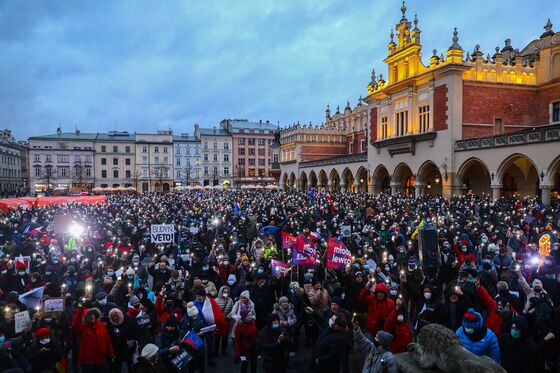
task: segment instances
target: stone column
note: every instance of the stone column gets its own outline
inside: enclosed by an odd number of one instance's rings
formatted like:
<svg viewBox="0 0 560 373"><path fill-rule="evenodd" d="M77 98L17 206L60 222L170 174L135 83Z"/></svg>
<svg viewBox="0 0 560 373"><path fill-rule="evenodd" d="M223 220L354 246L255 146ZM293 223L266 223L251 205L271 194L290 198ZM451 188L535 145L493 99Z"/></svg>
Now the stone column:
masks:
<svg viewBox="0 0 560 373"><path fill-rule="evenodd" d="M346 184L341 182L339 187L339 191L342 192L346 192Z"/></svg>
<svg viewBox="0 0 560 373"><path fill-rule="evenodd" d="M492 193L492 198L493 200L497 200L501 198L502 194L502 185L491 185Z"/></svg>
<svg viewBox="0 0 560 373"><path fill-rule="evenodd" d="M425 191L425 186L427 186L423 183L415 183L414 188L415 186L415 197L419 197L423 196Z"/></svg>
<svg viewBox="0 0 560 373"><path fill-rule="evenodd" d="M332 192L332 183L329 181L326 186L326 191L328 192Z"/></svg>
<svg viewBox="0 0 560 373"><path fill-rule="evenodd" d="M401 184L397 184L391 183L390 188L391 186L391 194L394 195L399 193L401 189Z"/></svg>
<svg viewBox="0 0 560 373"><path fill-rule="evenodd" d="M372 183L368 183L367 186L367 193L370 194L374 194L375 192L374 184Z"/></svg>
<svg viewBox="0 0 560 373"><path fill-rule="evenodd" d="M540 187L542 196L541 198L544 205L550 205L551 201L551 186L549 185L541 185Z"/></svg>

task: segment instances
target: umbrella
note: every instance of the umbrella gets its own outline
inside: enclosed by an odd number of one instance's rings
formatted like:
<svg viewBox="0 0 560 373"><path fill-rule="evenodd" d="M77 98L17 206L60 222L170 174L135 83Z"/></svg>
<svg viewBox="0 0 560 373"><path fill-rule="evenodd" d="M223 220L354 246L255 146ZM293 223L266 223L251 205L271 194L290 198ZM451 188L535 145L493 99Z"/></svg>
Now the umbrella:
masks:
<svg viewBox="0 0 560 373"><path fill-rule="evenodd" d="M269 225L270 226L263 227L260 231L261 234L263 234L267 231L273 234L277 232L279 229L278 227Z"/></svg>

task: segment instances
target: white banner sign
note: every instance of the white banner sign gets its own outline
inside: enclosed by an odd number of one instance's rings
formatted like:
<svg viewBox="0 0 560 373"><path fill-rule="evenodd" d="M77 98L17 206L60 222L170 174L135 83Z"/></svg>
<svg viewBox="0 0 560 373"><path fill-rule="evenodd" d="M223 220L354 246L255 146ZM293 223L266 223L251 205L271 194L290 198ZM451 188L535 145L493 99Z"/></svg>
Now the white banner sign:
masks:
<svg viewBox="0 0 560 373"><path fill-rule="evenodd" d="M173 243L175 235L175 229L174 225L170 224L161 224L157 225L151 225L151 242L156 244L161 243Z"/></svg>
<svg viewBox="0 0 560 373"><path fill-rule="evenodd" d="M14 314L15 332L17 334L23 332L28 326L31 322L29 314L29 311L25 311Z"/></svg>

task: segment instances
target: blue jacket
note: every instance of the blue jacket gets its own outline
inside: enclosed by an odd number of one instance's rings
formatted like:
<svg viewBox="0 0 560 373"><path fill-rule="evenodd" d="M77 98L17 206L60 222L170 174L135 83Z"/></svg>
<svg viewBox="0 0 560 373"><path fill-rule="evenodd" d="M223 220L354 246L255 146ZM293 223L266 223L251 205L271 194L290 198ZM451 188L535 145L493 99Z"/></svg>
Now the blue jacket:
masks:
<svg viewBox="0 0 560 373"><path fill-rule="evenodd" d="M456 331L456 334L459 338L462 345L469 351L473 353L478 356L484 355L489 357L500 364L500 349L498 341L496 336L490 329L486 328L486 335L478 341L473 341L469 339L462 326Z"/></svg>

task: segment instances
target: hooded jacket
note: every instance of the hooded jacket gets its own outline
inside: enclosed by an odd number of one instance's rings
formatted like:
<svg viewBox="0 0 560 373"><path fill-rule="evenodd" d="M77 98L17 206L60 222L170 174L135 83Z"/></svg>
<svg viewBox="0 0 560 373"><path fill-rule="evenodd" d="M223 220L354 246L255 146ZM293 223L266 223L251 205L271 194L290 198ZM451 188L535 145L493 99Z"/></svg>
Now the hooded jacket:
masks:
<svg viewBox="0 0 560 373"><path fill-rule="evenodd" d="M251 299L245 305L239 298L235 303L229 315L224 314L226 318L234 321L231 332L232 336L235 336L236 331L235 330L241 319L241 309L246 308L255 316L255 306Z"/></svg>
<svg viewBox="0 0 560 373"><path fill-rule="evenodd" d="M384 331L389 333L394 336L393 340L391 344L391 352L395 354L407 351L408 344L413 342L414 338L412 327L409 323L406 318L402 321L398 321L397 318L400 315L404 315L403 311L397 311L395 308L390 314L387 319L384 326Z"/></svg>
<svg viewBox="0 0 560 373"><path fill-rule="evenodd" d="M100 312L97 308L87 309L80 307L75 312L72 323L72 328L76 334L79 341L79 364L86 365L102 364L106 362L108 358L113 357L113 349L109 335L106 326L99 320L100 316ZM93 313L97 315L97 320L90 324L86 324L85 320Z"/></svg>
<svg viewBox="0 0 560 373"><path fill-rule="evenodd" d="M292 304L288 304L288 305L287 309L282 308L277 302L276 304L274 304L272 313L277 315L279 318L280 322L287 322L289 327L295 326L297 322L297 318L294 311L294 307Z"/></svg>
<svg viewBox="0 0 560 373"><path fill-rule="evenodd" d="M528 324L524 317L513 317L511 324L515 324L520 329L521 333L520 338L513 338L509 333L503 335L501 345L501 358L502 364L508 373L521 373L534 371L538 364L538 359L537 346L529 334Z"/></svg>
<svg viewBox="0 0 560 373"><path fill-rule="evenodd" d="M381 344L378 348L375 344L365 337L359 327L354 327L354 341L359 350L365 353L366 357L362 372L363 373L375 373L380 372L397 373L397 366L393 354L389 352L389 348L383 340Z"/></svg>
<svg viewBox="0 0 560 373"><path fill-rule="evenodd" d="M368 311L366 327L367 331L375 335L378 330L382 330L384 322L394 308L394 302L388 297L388 290L385 284L381 283L377 283L374 289L374 295L370 294L370 290L368 287L364 287L360 293L360 300L368 305ZM378 300L376 295L379 291L385 294L384 300Z"/></svg>
<svg viewBox="0 0 560 373"><path fill-rule="evenodd" d="M224 290L229 290L229 287L224 285L225 286L220 287L217 298L215 300L218 305L226 317L229 315L233 308L234 303L232 298L231 297L223 298L222 295Z"/></svg>

